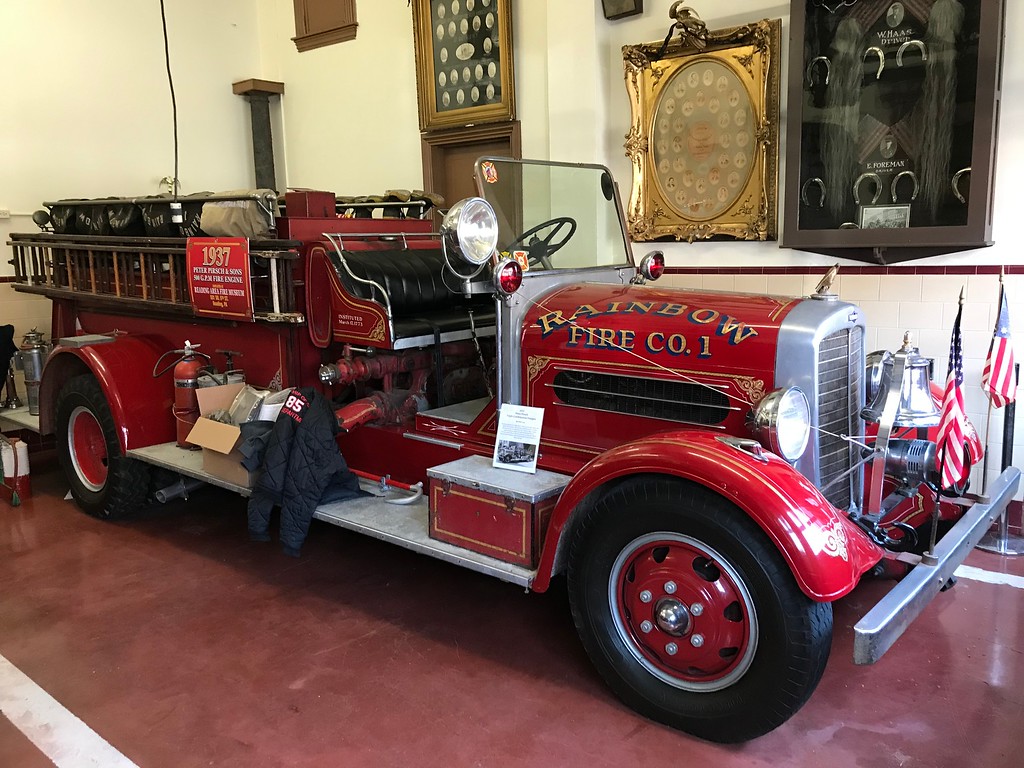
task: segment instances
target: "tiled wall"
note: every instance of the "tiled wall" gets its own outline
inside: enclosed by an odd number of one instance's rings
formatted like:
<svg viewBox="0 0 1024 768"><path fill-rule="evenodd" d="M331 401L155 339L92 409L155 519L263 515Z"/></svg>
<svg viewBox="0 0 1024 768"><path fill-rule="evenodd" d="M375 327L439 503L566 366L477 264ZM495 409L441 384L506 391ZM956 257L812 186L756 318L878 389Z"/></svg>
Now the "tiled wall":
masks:
<svg viewBox="0 0 1024 768"><path fill-rule="evenodd" d="M963 340L964 391L967 413L984 441L989 407L979 385L997 314L999 268L974 268L854 267L841 270L833 289L842 299L857 304L865 312L867 327L866 350L896 350L902 343L904 332L909 331L923 354L936 359L935 378L941 386L946 379L951 333L961 289L966 289L961 327ZM676 268L662 280L671 285L714 290L765 293L790 296L811 294L825 270L810 272L802 268L689 270ZM1012 267L1005 278L1012 332L1024 339L1024 272L1021 267ZM989 437L989 481L998 475L1001 465L1004 409L993 409ZM1024 460L1024 424L1018 419L1013 444L1014 465L1020 466ZM982 487L981 467L972 472L972 491L979 493ZM1019 345L1015 345L1016 361L1023 363Z"/></svg>

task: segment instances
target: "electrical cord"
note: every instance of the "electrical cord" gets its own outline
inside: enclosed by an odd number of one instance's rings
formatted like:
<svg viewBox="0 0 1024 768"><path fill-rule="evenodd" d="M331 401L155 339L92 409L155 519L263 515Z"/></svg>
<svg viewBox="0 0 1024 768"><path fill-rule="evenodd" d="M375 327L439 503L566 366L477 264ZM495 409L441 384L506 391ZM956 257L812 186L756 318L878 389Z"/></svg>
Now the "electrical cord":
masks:
<svg viewBox="0 0 1024 768"><path fill-rule="evenodd" d="M164 44L165 62L171 99L172 111L174 164L173 187L173 199L177 203L179 193L178 158L178 127L176 101L169 55L169 47L164 0L160 0L160 9Z"/></svg>

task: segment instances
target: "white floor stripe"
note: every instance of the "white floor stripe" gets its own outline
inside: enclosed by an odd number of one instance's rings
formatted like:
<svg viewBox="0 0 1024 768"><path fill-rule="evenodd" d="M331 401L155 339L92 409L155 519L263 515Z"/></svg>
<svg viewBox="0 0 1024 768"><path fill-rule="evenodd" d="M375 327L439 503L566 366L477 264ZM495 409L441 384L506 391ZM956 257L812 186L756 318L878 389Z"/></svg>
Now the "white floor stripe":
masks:
<svg viewBox="0 0 1024 768"><path fill-rule="evenodd" d="M955 574L957 577L999 585L1008 585L1018 589L1024 589L1024 577L1008 574L989 571L965 565L961 565L956 569Z"/></svg>
<svg viewBox="0 0 1024 768"><path fill-rule="evenodd" d="M118 751L19 670L4 657L0 655L0 712L59 768L138 768L135 764Z"/></svg>

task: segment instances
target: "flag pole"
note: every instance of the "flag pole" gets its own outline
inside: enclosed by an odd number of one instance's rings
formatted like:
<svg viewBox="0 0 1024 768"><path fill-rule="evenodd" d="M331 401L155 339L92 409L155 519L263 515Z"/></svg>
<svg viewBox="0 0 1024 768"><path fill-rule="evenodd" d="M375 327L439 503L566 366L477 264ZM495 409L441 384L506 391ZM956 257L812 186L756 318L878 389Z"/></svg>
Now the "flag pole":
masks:
<svg viewBox="0 0 1024 768"><path fill-rule="evenodd" d="M938 559L935 553L939 520L941 515L941 492L948 453L948 442L940 436L941 446L939 457L939 470L940 478L934 489L935 493L935 501L931 529L929 546L922 556L922 564L929 566L934 566L938 564ZM962 369L958 370L960 363L958 358L962 353L962 343L960 335L960 324L965 296L965 289L961 288L957 317L954 324L953 339L951 343L946 388L943 398L942 416L939 429L941 434L943 430L943 423L947 415L947 399L949 395L949 383L951 376L956 381L962 378ZM960 383L954 383L954 390L959 389ZM961 443L959 450L964 450ZM956 370L958 375L953 376ZM961 433L960 440L964 439Z"/></svg>
<svg viewBox="0 0 1024 768"><path fill-rule="evenodd" d="M1019 365L1014 363L1004 278L1006 268L1000 267L998 313L982 380L982 388L989 400L989 419L993 407L1003 408L1003 446L1002 467L1004 471L1012 462L1016 393L1019 382ZM976 545L979 549L1005 556L1014 556L1024 554L1024 538L1010 535L1008 508L1003 510L999 523L998 532L990 531ZM985 466L987 470L989 433L986 429Z"/></svg>
<svg viewBox="0 0 1024 768"><path fill-rule="evenodd" d="M993 406L991 399L989 397L986 421L984 447L984 451L982 473L982 488L977 498L977 502L986 503L990 501L987 491L988 465L989 457L989 445L990 429Z"/></svg>
<svg viewBox="0 0 1024 768"><path fill-rule="evenodd" d="M989 500L987 492L989 454L990 446L990 431L993 403L991 395L985 391L988 404L984 442L984 452L982 472L982 487L981 492L978 496L978 501L986 504ZM997 305L997 316L996 325L999 323L998 314L1001 310L1004 297L1004 275L1005 267L1001 265L999 277L999 291ZM991 357L991 341L989 354Z"/></svg>
<svg viewBox="0 0 1024 768"><path fill-rule="evenodd" d="M976 546L978 549L1004 556L1017 556L1024 555L1024 537L1009 534L1009 506L1007 506L1000 517L998 532L992 531L985 534ZM1003 449L1002 468L1005 469L1012 464L1012 458L1015 412L1015 402L1010 402L1004 408ZM1014 368L1015 381L1019 379L1019 363Z"/></svg>

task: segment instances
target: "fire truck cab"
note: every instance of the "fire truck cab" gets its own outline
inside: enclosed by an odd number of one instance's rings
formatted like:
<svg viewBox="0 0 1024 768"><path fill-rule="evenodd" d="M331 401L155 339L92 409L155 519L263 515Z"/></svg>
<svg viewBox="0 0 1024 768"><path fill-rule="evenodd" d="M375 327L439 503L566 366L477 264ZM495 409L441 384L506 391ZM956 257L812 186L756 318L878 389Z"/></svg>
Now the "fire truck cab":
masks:
<svg viewBox="0 0 1024 768"><path fill-rule="evenodd" d="M746 741L781 725L807 701L825 669L832 638L832 602L851 592L862 578L909 562L908 573L856 628L855 661L875 662L944 584L1017 490L1020 472L1010 467L990 489L990 501L969 506L936 501L935 396L911 341L892 353L865 354L863 313L831 292L829 275L810 298L776 297L658 287L665 261L658 252L634 259L615 182L603 166L482 158L476 165L479 195L448 208L437 234L402 201L398 217L352 218L332 193L289 193L272 239L221 242L174 237L58 232L12 235L18 289L52 298L54 349L44 369L40 391L41 429L54 434L75 501L89 513L110 518L132 513L179 474L249 495L250 483L225 479L204 469L202 453L177 447L173 381L155 374L161 357L189 339L219 368L243 367L247 382L270 389L313 388L331 401L339 426L338 447L372 495L318 506L314 517L540 592L564 575L581 643L610 687L625 703L647 716L714 742ZM493 466L501 408L520 405L544 409L536 473ZM209 303L188 251L244 247L243 302ZM532 459L528 447L503 445L499 465ZM936 547L925 546L933 516L950 529ZM979 462L982 450L971 429L965 459ZM255 204L272 213L278 201L254 197Z"/></svg>

